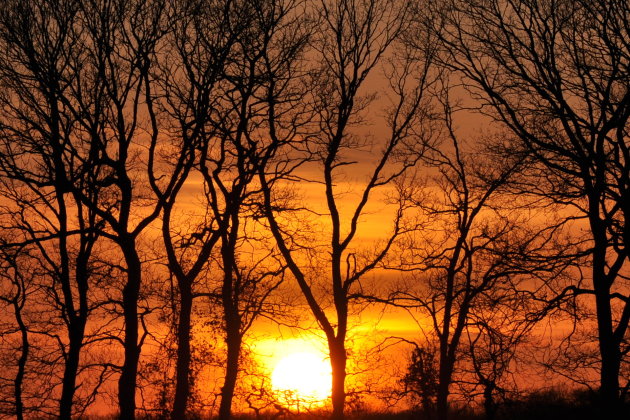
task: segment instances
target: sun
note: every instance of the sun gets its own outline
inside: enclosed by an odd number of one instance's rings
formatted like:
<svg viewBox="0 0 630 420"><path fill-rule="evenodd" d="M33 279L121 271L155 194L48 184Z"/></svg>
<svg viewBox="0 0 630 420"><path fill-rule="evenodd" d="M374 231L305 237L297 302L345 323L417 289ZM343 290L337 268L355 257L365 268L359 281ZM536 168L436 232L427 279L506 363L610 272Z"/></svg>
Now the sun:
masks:
<svg viewBox="0 0 630 420"><path fill-rule="evenodd" d="M313 353L305 352L297 352L290 354L279 360L273 369L272 378L272 387L281 403L289 407L310 406L322 406L331 395L331 366L327 361Z"/></svg>

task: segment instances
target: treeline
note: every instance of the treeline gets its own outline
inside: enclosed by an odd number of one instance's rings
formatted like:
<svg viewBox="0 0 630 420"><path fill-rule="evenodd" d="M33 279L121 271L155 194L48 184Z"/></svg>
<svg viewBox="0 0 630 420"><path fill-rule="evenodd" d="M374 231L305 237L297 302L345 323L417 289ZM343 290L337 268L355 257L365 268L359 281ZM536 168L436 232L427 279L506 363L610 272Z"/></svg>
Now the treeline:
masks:
<svg viewBox="0 0 630 420"><path fill-rule="evenodd" d="M134 419L144 394L160 395L168 417L183 420L191 410L200 357L225 359L218 414L220 419L230 418L248 331L259 316L289 324L293 305L304 304L327 342L332 369L332 418L342 419L347 402L348 340L354 313L364 305L394 305L422 319L401 394L411 394L423 412L446 420L454 391L480 399L491 419L514 367L516 352L541 322L555 323L559 359L546 366L569 379L593 386L601 418L621 418L629 389L628 361L630 208L630 156L628 128L630 113L630 5L622 0L453 0L438 2L385 0L4 0L0 6L0 244L2 287L0 413L11 418L80 417L114 384L120 419ZM207 317L225 346L214 349L221 355L199 355L194 345L194 325L198 317ZM151 367L143 361L149 341L172 366L157 368L163 380L140 386ZM288 284L302 291L300 301L289 301L279 290Z"/></svg>

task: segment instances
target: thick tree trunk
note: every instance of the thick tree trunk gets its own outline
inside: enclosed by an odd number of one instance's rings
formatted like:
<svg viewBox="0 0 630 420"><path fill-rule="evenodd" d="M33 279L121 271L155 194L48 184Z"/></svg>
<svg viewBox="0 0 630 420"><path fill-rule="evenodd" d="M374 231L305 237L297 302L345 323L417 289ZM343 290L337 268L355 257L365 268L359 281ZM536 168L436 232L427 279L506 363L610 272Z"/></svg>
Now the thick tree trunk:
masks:
<svg viewBox="0 0 630 420"><path fill-rule="evenodd" d="M139 257L136 251L133 239L128 239L122 246L127 266L127 283L122 291L125 338L124 336L124 361L118 384L118 392L120 415L120 420L135 420L135 396L138 364L140 352L138 341L138 303L141 280L141 265Z"/></svg>
<svg viewBox="0 0 630 420"><path fill-rule="evenodd" d="M62 392L60 400L60 420L70 420L72 415L72 410L73 400L76 388L76 380L78 372L81 351L83 344L86 321L83 317L77 317L70 323L69 340L69 347L65 365L62 386Z"/></svg>
<svg viewBox="0 0 630 420"><path fill-rule="evenodd" d="M610 305L610 298L608 293L597 293L596 300L599 340L599 346L601 358L600 387L600 402L602 415L607 418L616 418L620 413L621 408L619 398L619 373L621 357L619 343L614 339L611 321L612 317Z"/></svg>
<svg viewBox="0 0 630 420"><path fill-rule="evenodd" d="M497 406L494 400L494 390L496 386L494 383L486 383L484 387L484 408L486 420L494 420L496 416L496 410Z"/></svg>
<svg viewBox="0 0 630 420"><path fill-rule="evenodd" d="M619 374L621 358L620 347L620 341L614 337L613 319L610 296L610 283L606 274L606 253L608 241L606 234L606 229L598 213L598 199L590 197L590 223L594 241L592 264L592 271L593 287L595 295L599 348L601 357L600 388L600 408L602 416L606 418L616 418L620 415L621 406L619 398Z"/></svg>
<svg viewBox="0 0 630 420"><path fill-rule="evenodd" d="M178 420L185 419L189 395L190 395L190 382L189 377L191 357L190 331L191 329L191 316L193 297L190 283L185 280L179 282L180 298L180 304L179 319L177 333L177 341L176 384L173 408L171 415L171 420Z"/></svg>
<svg viewBox="0 0 630 420"><path fill-rule="evenodd" d="M345 387L346 369L347 357L343 340L338 340L328 344L329 346L332 375L332 394L331 394L333 410L331 418L334 420L340 420L344 419L345 397L346 399Z"/></svg>
<svg viewBox="0 0 630 420"><path fill-rule="evenodd" d="M448 420L448 406L449 384L440 381L438 387L436 402L436 414L438 420Z"/></svg>
<svg viewBox="0 0 630 420"><path fill-rule="evenodd" d="M441 355L438 386L436 400L436 415L438 420L448 420L448 404L449 392L453 368L453 362L447 355Z"/></svg>

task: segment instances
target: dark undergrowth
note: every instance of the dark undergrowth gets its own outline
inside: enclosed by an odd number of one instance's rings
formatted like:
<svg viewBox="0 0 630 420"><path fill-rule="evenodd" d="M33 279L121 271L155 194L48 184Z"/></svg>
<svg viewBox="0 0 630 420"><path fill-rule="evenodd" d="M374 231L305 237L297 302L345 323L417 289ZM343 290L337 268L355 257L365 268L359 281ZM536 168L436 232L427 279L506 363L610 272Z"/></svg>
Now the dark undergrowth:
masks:
<svg viewBox="0 0 630 420"><path fill-rule="evenodd" d="M568 392L556 389L535 392L515 400L507 401L500 405L493 420L617 420L607 418L599 411L597 403L597 396L591 392L580 391ZM376 412L363 411L349 413L345 416L349 420L435 420L435 415L418 411ZM232 418L236 420L314 420L325 419L329 418L329 412L322 410L305 413L284 413L272 412L256 414L235 414ZM479 408L461 407L452 409L449 414L449 420L488 420L487 415ZM137 415L138 420L165 420L169 417L157 415ZM114 420L118 417L114 415L99 416L92 415L81 420ZM215 420L213 416L191 414L186 420ZM625 405L625 411L618 419L623 420L630 419L630 400Z"/></svg>

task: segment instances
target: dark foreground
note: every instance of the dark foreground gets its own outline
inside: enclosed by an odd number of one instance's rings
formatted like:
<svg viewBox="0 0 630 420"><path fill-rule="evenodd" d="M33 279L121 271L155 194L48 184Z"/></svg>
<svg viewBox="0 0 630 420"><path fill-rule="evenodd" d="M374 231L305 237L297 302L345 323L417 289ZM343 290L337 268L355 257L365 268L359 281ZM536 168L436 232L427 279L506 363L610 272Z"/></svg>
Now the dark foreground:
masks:
<svg viewBox="0 0 630 420"><path fill-rule="evenodd" d="M494 417L487 415L482 409L463 406L458 408L452 408L448 420L605 420L597 406L596 396L592 393L580 391L576 392L567 392L555 390L542 392L536 392L523 398L503 402L497 409ZM366 410L356 410L346 414L348 420L435 420L435 416L420 410L411 410L392 412L378 412ZM325 419L329 417L329 413L323 410L302 413L270 412L255 414L239 414L232 416L236 420L270 420L283 419L312 420ZM156 414L138 415L138 420L167 420L169 416ZM192 414L185 420L211 420L216 417L200 414ZM116 420L115 414L106 416L89 416L84 420ZM630 419L630 400L626 399L625 412L619 419Z"/></svg>

